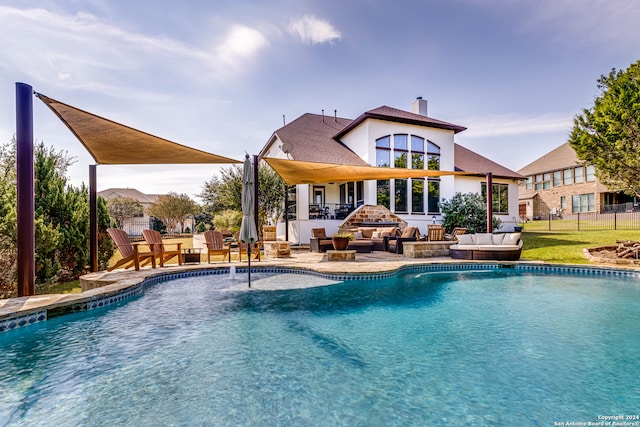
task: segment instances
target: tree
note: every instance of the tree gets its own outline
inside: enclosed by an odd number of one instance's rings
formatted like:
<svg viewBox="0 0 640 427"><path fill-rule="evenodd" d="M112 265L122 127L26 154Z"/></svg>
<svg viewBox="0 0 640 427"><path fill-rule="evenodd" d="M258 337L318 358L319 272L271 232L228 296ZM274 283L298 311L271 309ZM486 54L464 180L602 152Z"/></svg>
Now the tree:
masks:
<svg viewBox="0 0 640 427"><path fill-rule="evenodd" d="M612 69L608 76L602 75L597 81L600 95L596 97L593 107L586 109L574 119L574 126L570 136L569 143L576 152L577 156L583 163L595 166L597 175L601 182L610 188L625 191L636 196L640 196L640 128L640 61L636 61L626 71Z"/></svg>
<svg viewBox="0 0 640 427"><path fill-rule="evenodd" d="M34 147L35 249L36 285L41 287L55 280L75 278L86 271L89 260L89 221L88 192L86 187L76 188L67 184L66 172L68 167L73 161L63 150L59 152L40 143ZM17 231L16 200L16 174L15 137L11 142L0 147L0 298L14 296L16 291ZM99 242L99 264L104 268L114 251L109 240L106 245L104 237ZM99 229L103 235L109 222L104 201L98 202Z"/></svg>
<svg viewBox="0 0 640 427"><path fill-rule="evenodd" d="M130 197L118 196L107 201L107 206L109 215L116 224L117 228L122 229L126 221L132 218L142 216L144 209L141 203L135 199Z"/></svg>
<svg viewBox="0 0 640 427"><path fill-rule="evenodd" d="M242 211L242 168L238 166L232 166L228 168L222 168L220 177L214 177L203 185L203 191L198 195L204 202L204 210L214 216L214 224L216 214L226 210ZM263 225L269 223L275 223L283 211L286 192L284 181L268 164L260 164L258 170L258 213L259 227L260 231Z"/></svg>
<svg viewBox="0 0 640 427"><path fill-rule="evenodd" d="M456 227L466 227L469 233L485 233L487 229L487 211L485 199L482 195L475 193L457 193L449 200L443 200L440 204L443 217L443 226L449 233ZM493 228L496 229L500 227L500 222L496 217L492 217Z"/></svg>
<svg viewBox="0 0 640 427"><path fill-rule="evenodd" d="M148 215L158 218L167 228L168 232L173 232L179 223L181 226L181 231L184 231L184 223L188 216L196 214L201 208L185 194L179 194L172 192L167 195L161 195L147 210Z"/></svg>

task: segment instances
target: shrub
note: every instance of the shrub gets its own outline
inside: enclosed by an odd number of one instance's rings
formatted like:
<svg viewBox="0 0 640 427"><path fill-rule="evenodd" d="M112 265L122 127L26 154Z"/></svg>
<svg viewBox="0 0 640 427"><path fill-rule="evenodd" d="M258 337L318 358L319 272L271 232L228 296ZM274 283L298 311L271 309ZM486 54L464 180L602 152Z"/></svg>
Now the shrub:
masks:
<svg viewBox="0 0 640 427"><path fill-rule="evenodd" d="M466 227L469 233L481 233L486 232L487 226L487 213L485 200L480 194L474 193L457 193L449 200L443 200L440 204L443 216L443 225L449 233L456 227ZM501 222L495 216L492 219L494 230L500 227Z"/></svg>

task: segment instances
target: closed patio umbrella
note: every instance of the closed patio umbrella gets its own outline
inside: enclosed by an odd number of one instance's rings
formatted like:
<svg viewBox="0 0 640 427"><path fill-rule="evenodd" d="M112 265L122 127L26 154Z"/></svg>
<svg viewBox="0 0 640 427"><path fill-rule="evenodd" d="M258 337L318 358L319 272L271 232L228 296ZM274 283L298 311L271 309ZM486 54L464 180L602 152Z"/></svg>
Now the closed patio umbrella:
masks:
<svg viewBox="0 0 640 427"><path fill-rule="evenodd" d="M254 213L252 212L254 203L254 184L252 166L247 153L243 167L242 190L242 211L243 215L240 232L240 241L247 244L248 266L248 286L251 287L251 245L258 241L258 234L255 224Z"/></svg>

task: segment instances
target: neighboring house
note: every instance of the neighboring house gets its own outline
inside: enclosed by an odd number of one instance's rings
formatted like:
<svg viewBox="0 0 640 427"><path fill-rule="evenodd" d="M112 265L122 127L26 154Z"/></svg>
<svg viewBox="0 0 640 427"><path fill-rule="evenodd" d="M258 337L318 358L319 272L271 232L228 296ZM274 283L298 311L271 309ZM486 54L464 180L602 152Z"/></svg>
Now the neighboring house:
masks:
<svg viewBox="0 0 640 427"><path fill-rule="evenodd" d="M633 198L621 192L611 191L599 182L596 176L594 165L581 165L575 152L569 143L565 143L524 167L517 172L526 177L520 184L519 193L520 217L527 220L548 219L550 214L554 217L561 217L572 214L591 212L608 212L614 210L630 211L638 208L634 202Z"/></svg>
<svg viewBox="0 0 640 427"><path fill-rule="evenodd" d="M147 209L157 200L160 195L156 194L145 194L136 189L124 188L111 188L105 190L99 191L97 195L107 200L119 197L126 197L134 199L141 203L143 207L143 215L131 219L125 222L123 229L130 235L141 235L142 230L150 228L152 224L152 218L146 214ZM188 218L185 224L185 230L187 227L193 230L193 219ZM179 226L177 224L175 232L180 232Z"/></svg>
<svg viewBox="0 0 640 427"><path fill-rule="evenodd" d="M427 101L419 98L413 103L411 112L384 106L366 112L354 120L332 116L305 114L274 132L260 153L261 157L287 158L295 160L365 166L474 172L474 176L448 176L415 179L395 179L379 181L330 182L320 185L297 185L295 191L288 194L289 240L298 243L308 243L312 228L324 227L328 233L335 232L348 214L360 205L383 205L398 217L426 233L428 224L442 221L439 203L444 199L449 199L456 193L482 193L486 186L486 173L493 173L494 215L502 221L502 230L512 230L518 219L518 182L523 176L455 143L454 136L467 128L427 117ZM278 224L278 237L284 235L284 224Z"/></svg>

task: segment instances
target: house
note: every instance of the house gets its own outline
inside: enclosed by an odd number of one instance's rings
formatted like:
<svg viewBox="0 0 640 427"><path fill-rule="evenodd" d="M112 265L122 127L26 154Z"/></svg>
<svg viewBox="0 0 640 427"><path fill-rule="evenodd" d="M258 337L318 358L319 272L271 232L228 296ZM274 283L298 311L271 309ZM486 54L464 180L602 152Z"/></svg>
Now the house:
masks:
<svg viewBox="0 0 640 427"><path fill-rule="evenodd" d="M519 170L518 173L526 177L520 184L519 193L520 217L525 220L548 219L550 214L554 218L580 213L601 213L615 211L628 211L638 209L638 205L634 202L633 198L621 192L612 191L598 181L594 165L582 165L573 149L568 142L563 144Z"/></svg>
<svg viewBox="0 0 640 427"><path fill-rule="evenodd" d="M153 218L147 215L146 210L157 200L160 195L156 194L145 194L136 189L128 188L110 188L97 192L98 196L108 200L118 197L122 197L131 198L138 201L143 206L143 214L125 221L123 228L129 235L137 236L141 235L143 229L151 229ZM189 217L185 223L185 230L187 227L193 230L193 224L194 220ZM182 232L177 224L175 232Z"/></svg>
<svg viewBox="0 0 640 427"><path fill-rule="evenodd" d="M442 221L439 203L444 199L450 199L455 193L484 192L487 173L493 173L492 185L495 216L502 220L502 230L512 230L516 224L518 208L518 181L521 175L455 143L455 135L467 128L427 116L427 101L418 97L413 104L411 112L384 106L365 112L355 119L340 118L336 114L329 116L306 113L274 132L260 153L260 157L266 157L357 166L373 166L394 168L470 172L467 176L455 175L400 179L334 182L328 176L325 184L299 184L287 195L288 239L296 243L308 243L312 228L324 227L329 234L336 231L350 213L361 205L380 205L390 210L393 215L426 233L427 225ZM281 222L278 226L278 237L285 236L285 226Z"/></svg>

